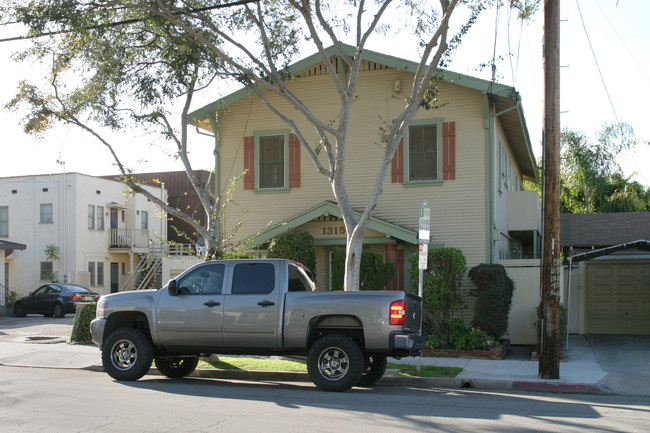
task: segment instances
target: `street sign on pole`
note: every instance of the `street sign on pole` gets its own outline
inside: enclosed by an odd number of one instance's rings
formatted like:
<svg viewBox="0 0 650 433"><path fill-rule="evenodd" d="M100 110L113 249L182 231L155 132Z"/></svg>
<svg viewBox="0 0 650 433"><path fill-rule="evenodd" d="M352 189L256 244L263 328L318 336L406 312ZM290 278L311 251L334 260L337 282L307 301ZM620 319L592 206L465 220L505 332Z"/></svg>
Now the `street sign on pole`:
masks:
<svg viewBox="0 0 650 433"><path fill-rule="evenodd" d="M428 263L428 244L426 243L420 243L419 246L419 264L418 269L421 270L426 270Z"/></svg>
<svg viewBox="0 0 650 433"><path fill-rule="evenodd" d="M419 232L418 236L420 243L429 243L430 239L430 210L427 206L427 201L423 201L422 205L420 209L419 226Z"/></svg>

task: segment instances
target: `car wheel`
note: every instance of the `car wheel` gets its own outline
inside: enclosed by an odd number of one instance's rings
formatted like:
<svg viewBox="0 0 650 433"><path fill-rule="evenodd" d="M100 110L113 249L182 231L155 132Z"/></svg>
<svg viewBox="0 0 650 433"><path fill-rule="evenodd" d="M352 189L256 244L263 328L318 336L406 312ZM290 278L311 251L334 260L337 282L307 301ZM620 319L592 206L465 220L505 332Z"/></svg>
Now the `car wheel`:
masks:
<svg viewBox="0 0 650 433"><path fill-rule="evenodd" d="M65 312L62 304L58 302L54 304L52 311L52 315L57 318L61 318L65 316Z"/></svg>
<svg viewBox="0 0 650 433"><path fill-rule="evenodd" d="M197 356L191 357L182 357L168 358L158 357L154 359L155 364L160 373L170 378L181 378L190 375L195 370L199 360Z"/></svg>
<svg viewBox="0 0 650 433"><path fill-rule="evenodd" d="M386 370L387 364L387 360L386 356L378 356L372 355L366 357L365 368L360 380L357 385L359 386L366 387L371 386L377 383L383 376Z"/></svg>
<svg viewBox="0 0 650 433"><path fill-rule="evenodd" d="M24 317L26 316L26 312L25 309L22 304L18 303L16 303L13 308L13 312L16 317Z"/></svg>
<svg viewBox="0 0 650 433"><path fill-rule="evenodd" d="M330 334L322 337L313 344L308 353L307 366L310 379L320 390L338 392L345 391L358 384L364 369L364 356L358 344L348 336L337 334Z"/></svg>
<svg viewBox="0 0 650 433"><path fill-rule="evenodd" d="M138 379L145 375L150 369L153 358L153 347L149 338L140 330L133 328L121 328L111 333L103 343L102 357L102 361L105 371L112 377L117 380L126 381L133 381Z"/></svg>

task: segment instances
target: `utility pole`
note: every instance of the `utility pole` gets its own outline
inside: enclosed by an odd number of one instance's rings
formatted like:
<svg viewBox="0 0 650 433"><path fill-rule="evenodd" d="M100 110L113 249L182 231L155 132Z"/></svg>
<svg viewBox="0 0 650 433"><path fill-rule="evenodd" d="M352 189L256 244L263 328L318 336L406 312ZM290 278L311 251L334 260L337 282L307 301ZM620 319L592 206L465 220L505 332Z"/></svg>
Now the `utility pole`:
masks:
<svg viewBox="0 0 650 433"><path fill-rule="evenodd" d="M539 377L546 379L559 379L560 328L559 323L560 267L561 263L560 249L560 124L559 91L560 87L559 60L559 8L559 0L544 0L544 117L543 150L543 241L541 287L542 302L541 313L541 352L539 360Z"/></svg>

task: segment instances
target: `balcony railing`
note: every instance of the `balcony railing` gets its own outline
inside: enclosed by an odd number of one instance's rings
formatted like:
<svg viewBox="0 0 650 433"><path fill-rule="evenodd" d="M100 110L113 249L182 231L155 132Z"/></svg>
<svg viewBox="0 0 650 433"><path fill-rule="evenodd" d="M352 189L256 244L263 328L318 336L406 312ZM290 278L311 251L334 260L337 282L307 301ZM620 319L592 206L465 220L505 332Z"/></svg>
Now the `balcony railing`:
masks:
<svg viewBox="0 0 650 433"><path fill-rule="evenodd" d="M149 230L143 229L124 229L118 228L118 229L109 229L109 248L148 248L150 240L149 237Z"/></svg>

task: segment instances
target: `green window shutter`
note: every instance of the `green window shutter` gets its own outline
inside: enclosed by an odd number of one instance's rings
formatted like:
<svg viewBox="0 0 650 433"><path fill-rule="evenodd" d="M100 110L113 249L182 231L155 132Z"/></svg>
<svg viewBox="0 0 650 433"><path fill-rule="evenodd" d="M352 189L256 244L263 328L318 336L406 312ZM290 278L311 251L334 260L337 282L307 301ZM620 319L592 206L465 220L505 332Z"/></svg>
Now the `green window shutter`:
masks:
<svg viewBox="0 0 650 433"><path fill-rule="evenodd" d="M255 140L253 135L248 137L244 137L244 169L248 171L246 173L244 176L244 190L251 190L255 189L255 175L254 171L255 163Z"/></svg>

